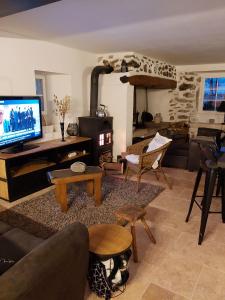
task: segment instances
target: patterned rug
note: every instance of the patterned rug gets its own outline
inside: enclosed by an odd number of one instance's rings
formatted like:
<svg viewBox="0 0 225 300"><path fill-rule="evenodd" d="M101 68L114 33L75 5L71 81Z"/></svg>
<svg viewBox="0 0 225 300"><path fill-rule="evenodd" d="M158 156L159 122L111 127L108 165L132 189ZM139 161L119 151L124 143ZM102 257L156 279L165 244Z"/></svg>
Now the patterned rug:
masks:
<svg viewBox="0 0 225 300"><path fill-rule="evenodd" d="M66 214L61 211L59 205L56 201L54 190L49 191L40 196L17 205L10 209L4 211L0 211L0 220L5 222L13 226L18 227L39 237L46 238L67 225L75 221L78 221L87 225L87 226L98 223L115 223L116 219L113 213L118 208L128 204L132 204L144 207L148 205L164 188L160 186L157 186L145 183L141 183L139 193L135 192L137 187L135 182L128 180L126 182L122 179L111 176L107 176L103 178L102 190L103 202L99 207L95 207L93 198L87 196L84 184L75 185L75 184L68 186L68 198L69 208Z"/></svg>

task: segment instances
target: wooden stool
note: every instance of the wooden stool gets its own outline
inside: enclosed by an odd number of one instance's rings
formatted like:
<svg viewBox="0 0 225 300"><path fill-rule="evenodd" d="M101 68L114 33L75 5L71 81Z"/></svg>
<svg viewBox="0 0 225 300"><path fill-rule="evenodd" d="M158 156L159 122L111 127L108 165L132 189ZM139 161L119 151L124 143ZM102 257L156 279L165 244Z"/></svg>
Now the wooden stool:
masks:
<svg viewBox="0 0 225 300"><path fill-rule="evenodd" d="M129 222L130 224L132 237L133 239L132 244L133 252L133 256L134 262L138 262L138 258L136 242L135 223L139 220L143 223L145 230L148 235L149 239L155 244L156 242L155 238L151 232L149 227L146 222L144 216L146 215L146 211L142 208L137 206L128 205L123 207L116 211L115 212L116 217L120 220L124 220Z"/></svg>
<svg viewBox="0 0 225 300"><path fill-rule="evenodd" d="M120 254L124 252L130 248L132 241L132 237L129 231L125 228L116 224L96 224L92 225L88 228L89 234L89 251L99 256L104 257L112 257L116 255Z"/></svg>

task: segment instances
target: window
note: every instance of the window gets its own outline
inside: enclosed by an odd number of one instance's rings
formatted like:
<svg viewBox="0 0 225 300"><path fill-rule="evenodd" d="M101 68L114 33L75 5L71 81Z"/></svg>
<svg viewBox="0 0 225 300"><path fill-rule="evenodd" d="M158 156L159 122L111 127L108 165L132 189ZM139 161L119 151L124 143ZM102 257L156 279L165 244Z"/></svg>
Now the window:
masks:
<svg viewBox="0 0 225 300"><path fill-rule="evenodd" d="M45 76L40 74L35 74L36 93L36 95L40 97L41 99L41 111L45 113L47 113L47 108L46 95L46 91Z"/></svg>
<svg viewBox="0 0 225 300"><path fill-rule="evenodd" d="M210 111L225 112L225 77L213 77L209 78L209 77L204 79L203 103L203 111Z"/></svg>

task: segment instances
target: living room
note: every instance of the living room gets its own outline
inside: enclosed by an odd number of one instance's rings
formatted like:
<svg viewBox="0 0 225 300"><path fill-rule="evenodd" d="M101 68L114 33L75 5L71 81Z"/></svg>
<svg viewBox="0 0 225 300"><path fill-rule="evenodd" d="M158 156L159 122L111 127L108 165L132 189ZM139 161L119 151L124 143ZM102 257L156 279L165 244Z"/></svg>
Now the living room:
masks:
<svg viewBox="0 0 225 300"><path fill-rule="evenodd" d="M225 5L222 0L211 1L198 0L191 4L186 1L115 1L111 3L98 0L85 2L68 0L54 1L42 1L34 3L20 2L19 6L7 0L0 4L0 102L8 99L15 101L39 97L40 116L41 138L25 145L38 145L34 149L17 153L2 153L15 144L12 140L6 145L0 144L0 249L3 244L0 254L0 262L10 267L0 278L0 299L98 299L102 292L93 293L93 281L89 288L86 277L88 265L88 248L97 235L89 229L96 224L106 224L114 225L123 219L132 225L120 226L132 235L133 243L129 238L119 239L120 233L110 232L118 238L118 247L128 240L133 253L129 259L129 278L126 283L110 291L112 297L119 294L118 299L162 300L167 299L224 299L224 225L220 214L204 214L194 205L189 222L184 222L193 198L193 191L200 160L198 135L206 135L205 143L216 141L209 134L211 129L223 139L224 132L224 111L221 104L224 99L225 60L223 35ZM158 132L165 138L169 148L163 154L162 167L158 152L153 151L159 166L139 178L134 175L125 181L125 161L118 158L121 154L131 148L135 138L142 146ZM221 193L223 198L223 163L220 159L217 184L212 180L213 188L205 189L204 176L199 185L199 191L208 199L208 193L217 185L217 196ZM62 129L56 108L55 97L60 100L69 99L70 104L63 120L66 141L62 142ZM130 198L140 215L134 220L119 210L124 206ZM223 220L223 202L213 198L212 209L221 211ZM77 180L69 167L79 161L75 166L82 173ZM69 168L60 179L55 170ZM98 124L92 124L85 132L89 119L97 119ZM75 133L69 135L68 124L75 126ZM105 126L106 130L96 134L98 126ZM205 97L208 90L213 94L209 101ZM18 246L15 253L11 249L14 242ZM86 194L82 181L88 181ZM209 129L206 134L199 134L203 128ZM138 155L144 162L146 153ZM209 167L213 179L215 168ZM95 169L99 163L104 170ZM47 253L43 247L49 242ZM42 252L35 254L38 246ZM99 144L91 144L96 138ZM106 300L111 297L103 293ZM76 249L75 257L71 247Z"/></svg>

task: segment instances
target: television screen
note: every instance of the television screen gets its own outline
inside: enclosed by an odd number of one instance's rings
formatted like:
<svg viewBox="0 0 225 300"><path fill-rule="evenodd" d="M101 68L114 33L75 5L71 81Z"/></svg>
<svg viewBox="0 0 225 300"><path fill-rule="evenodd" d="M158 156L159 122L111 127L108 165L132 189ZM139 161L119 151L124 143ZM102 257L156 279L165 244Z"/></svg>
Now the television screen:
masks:
<svg viewBox="0 0 225 300"><path fill-rule="evenodd" d="M14 144L24 142L42 137L41 117L40 104L40 97L2 97L1 95L0 100L0 148L8 147Z"/></svg>

